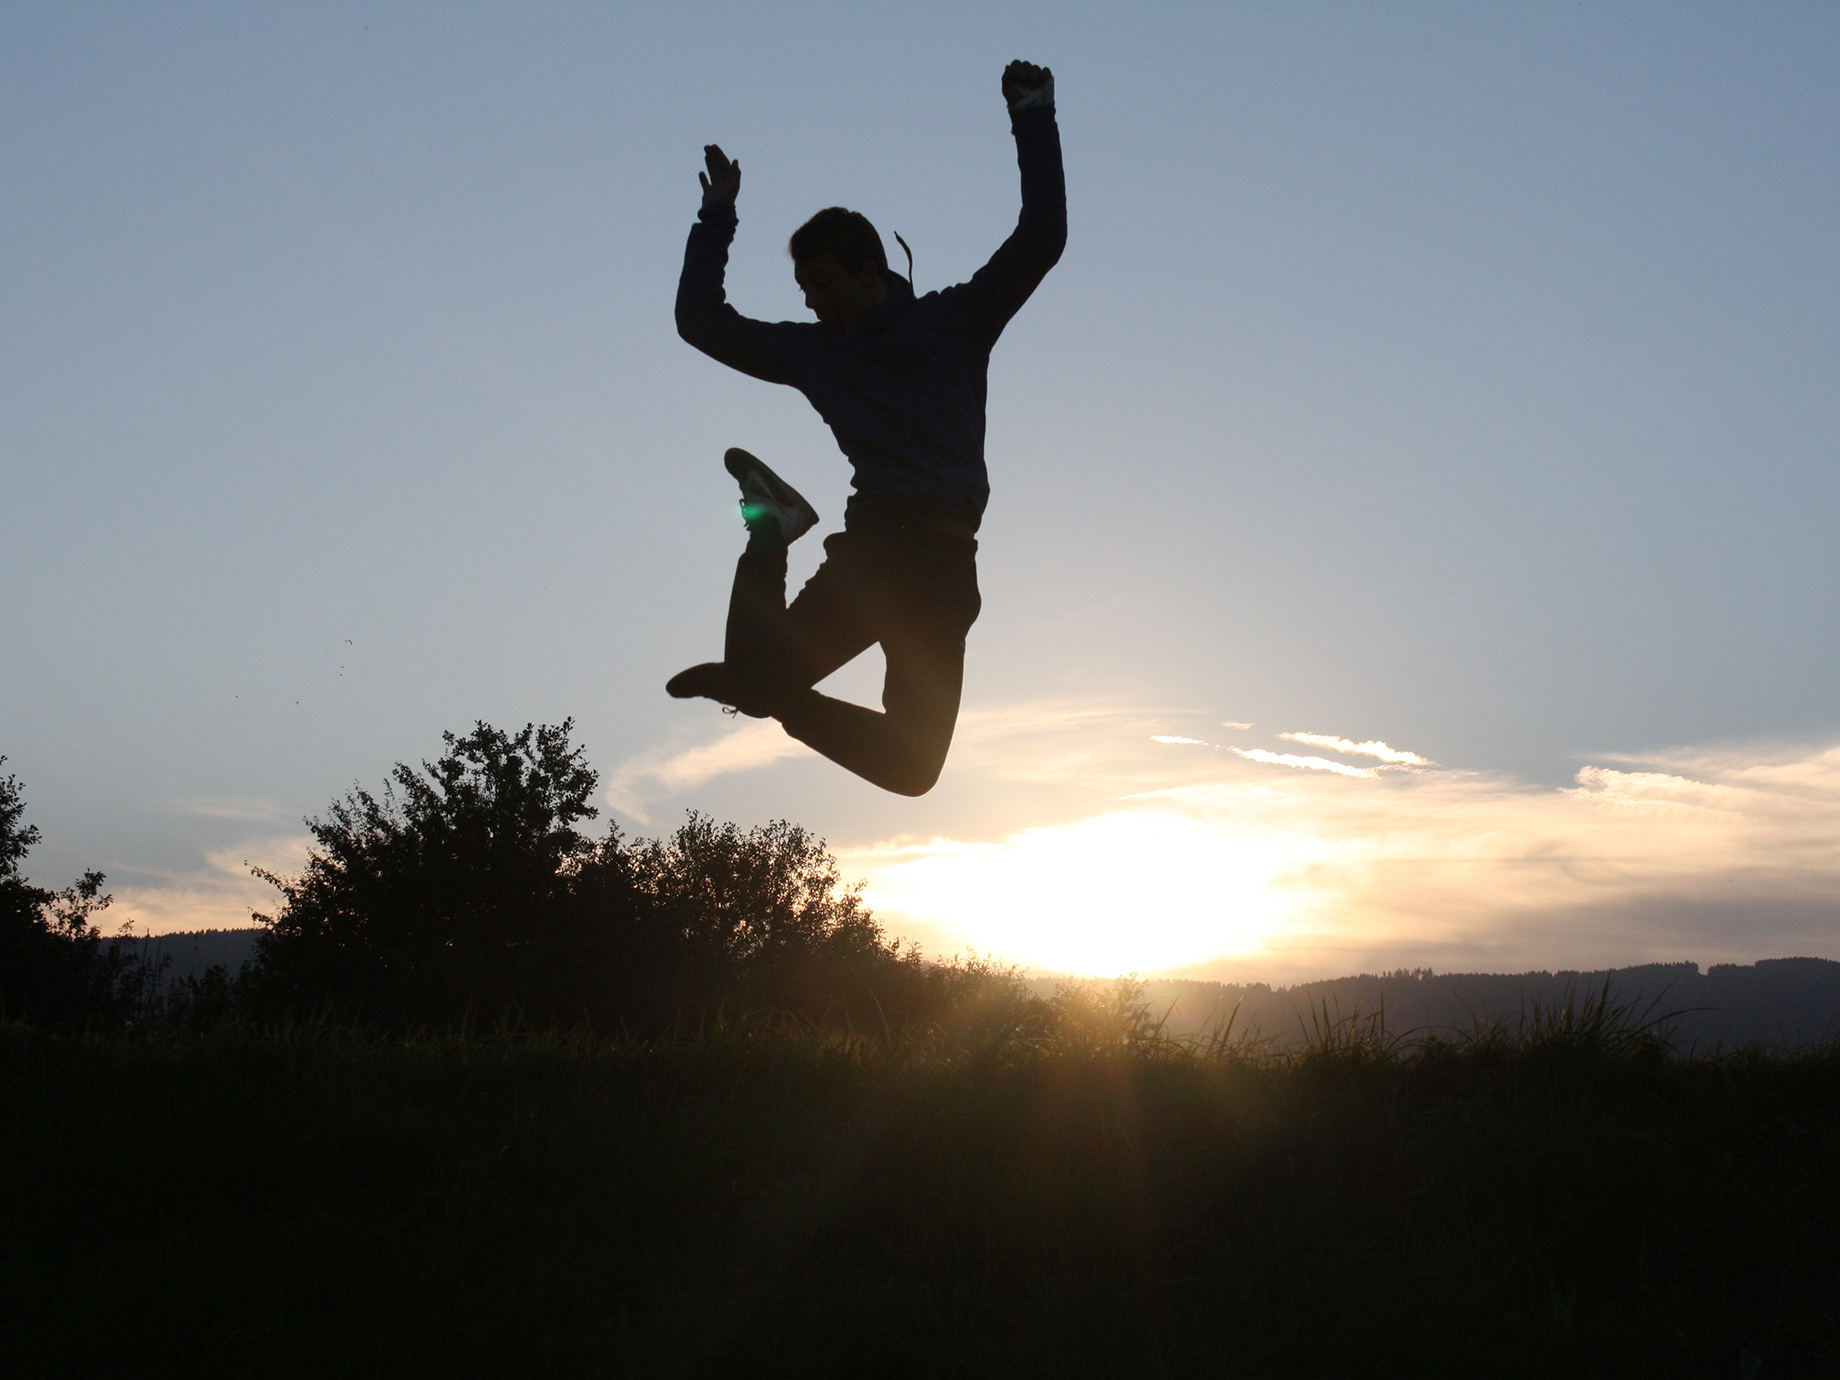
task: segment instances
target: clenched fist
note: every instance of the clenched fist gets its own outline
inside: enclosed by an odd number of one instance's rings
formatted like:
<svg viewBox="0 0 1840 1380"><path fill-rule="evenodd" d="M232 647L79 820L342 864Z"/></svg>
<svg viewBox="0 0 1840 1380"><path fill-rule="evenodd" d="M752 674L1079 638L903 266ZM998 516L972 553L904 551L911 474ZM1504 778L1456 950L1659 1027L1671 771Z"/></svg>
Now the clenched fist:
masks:
<svg viewBox="0 0 1840 1380"><path fill-rule="evenodd" d="M1016 59L1007 65L1002 76L1002 94L1012 109L1023 108L1053 100L1053 78L1051 69Z"/></svg>

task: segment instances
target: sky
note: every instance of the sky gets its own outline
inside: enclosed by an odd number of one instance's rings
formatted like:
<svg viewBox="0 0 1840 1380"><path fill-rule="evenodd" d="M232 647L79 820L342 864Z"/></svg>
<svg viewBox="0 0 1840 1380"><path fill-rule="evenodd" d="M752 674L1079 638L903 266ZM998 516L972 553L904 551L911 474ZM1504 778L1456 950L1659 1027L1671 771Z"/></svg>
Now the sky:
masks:
<svg viewBox="0 0 1840 1380"><path fill-rule="evenodd" d="M889 931L940 955L973 950L1040 970L1284 981L1395 967L1510 970L1840 954L1840 465L1840 5L708 5L112 5L14 3L0 9L0 747L44 836L27 869L45 886L104 869L120 921L151 931L240 924L275 897L247 868L300 866L308 817L481 719L507 728L568 718L603 778L602 821L647 837L699 810L748 825L786 817L826 838ZM670 673L718 655L728 580L743 537L721 451L746 446L840 521L848 466L803 398L724 370L677 339L670 311L704 143L718 141L745 168L729 295L750 316L802 319L784 237L818 206L848 204L912 244L919 292L966 279L1013 227L1019 193L998 75L1017 56L1053 66L1070 198L1067 254L998 343L990 371L987 510L960 731L940 785L918 801L879 793L762 723L663 696ZM872 651L826 687L873 705L880 671ZM811 538L793 548L795 582L820 558Z"/></svg>

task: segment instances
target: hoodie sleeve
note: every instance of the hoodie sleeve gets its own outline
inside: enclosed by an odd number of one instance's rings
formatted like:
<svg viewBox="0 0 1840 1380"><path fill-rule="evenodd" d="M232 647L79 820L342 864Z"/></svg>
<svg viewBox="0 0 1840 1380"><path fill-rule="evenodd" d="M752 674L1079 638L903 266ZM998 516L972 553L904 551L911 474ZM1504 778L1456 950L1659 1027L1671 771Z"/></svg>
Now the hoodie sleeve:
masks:
<svg viewBox="0 0 1840 1380"><path fill-rule="evenodd" d="M1022 206L1017 228L964 287L964 306L972 324L991 344L1060 258L1067 236L1066 195L1059 136L1051 102L1011 111L1012 127L1018 150Z"/></svg>
<svg viewBox="0 0 1840 1380"><path fill-rule="evenodd" d="M729 247L739 221L732 206L703 206L689 235L676 298L675 315L679 335L688 343L722 363L765 382L795 384L789 362L775 342L776 326L743 316L726 301L724 279Z"/></svg>

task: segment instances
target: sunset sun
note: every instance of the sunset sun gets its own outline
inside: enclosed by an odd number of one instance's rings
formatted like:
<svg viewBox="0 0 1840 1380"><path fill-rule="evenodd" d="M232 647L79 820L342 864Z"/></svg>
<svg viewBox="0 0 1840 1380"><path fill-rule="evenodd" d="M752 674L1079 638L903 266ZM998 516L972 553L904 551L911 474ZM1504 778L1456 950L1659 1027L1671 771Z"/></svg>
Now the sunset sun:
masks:
<svg viewBox="0 0 1840 1380"><path fill-rule="evenodd" d="M868 895L871 904L917 921L951 925L972 948L1052 972L1103 974L1174 969L1209 957L1253 953L1281 926L1297 902L1274 883L1297 854L1280 842L1225 837L1198 818L1161 810L1117 811L1072 824L1023 831L1003 843L896 852L879 871Z"/></svg>

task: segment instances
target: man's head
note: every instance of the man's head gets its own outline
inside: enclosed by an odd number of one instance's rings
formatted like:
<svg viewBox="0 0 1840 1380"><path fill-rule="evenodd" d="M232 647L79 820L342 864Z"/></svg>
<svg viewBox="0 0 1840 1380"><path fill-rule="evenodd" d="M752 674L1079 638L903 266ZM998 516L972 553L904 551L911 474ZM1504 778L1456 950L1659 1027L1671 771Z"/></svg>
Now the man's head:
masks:
<svg viewBox="0 0 1840 1380"><path fill-rule="evenodd" d="M858 329L871 310L888 297L886 254L880 236L864 215L836 206L818 212L790 238L789 248L797 280L809 307L821 322L850 333Z"/></svg>

